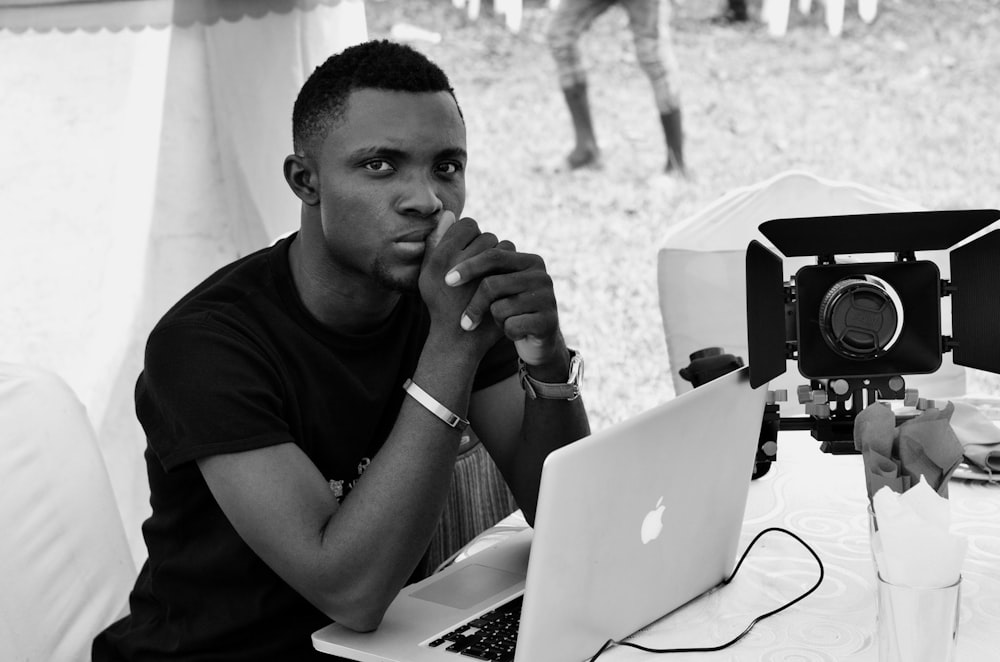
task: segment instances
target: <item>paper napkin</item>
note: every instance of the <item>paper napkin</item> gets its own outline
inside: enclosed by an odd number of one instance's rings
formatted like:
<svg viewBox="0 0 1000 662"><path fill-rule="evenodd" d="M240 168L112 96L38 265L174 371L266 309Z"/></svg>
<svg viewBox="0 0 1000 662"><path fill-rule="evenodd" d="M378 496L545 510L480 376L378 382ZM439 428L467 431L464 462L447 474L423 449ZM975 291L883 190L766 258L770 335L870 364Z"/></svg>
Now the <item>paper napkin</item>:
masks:
<svg viewBox="0 0 1000 662"><path fill-rule="evenodd" d="M1000 429L976 407L966 402L954 402L954 412L951 418L951 424L963 448L965 458L969 463L986 472L1000 474Z"/></svg>
<svg viewBox="0 0 1000 662"><path fill-rule="evenodd" d="M966 537L950 533L950 505L948 500L936 493L924 479L919 479L910 490L900 494L887 487L881 488L872 498L872 505L877 524L877 531L873 534L872 545L879 573L885 581L898 585L933 588L950 586L959 580L968 542Z"/></svg>
<svg viewBox="0 0 1000 662"><path fill-rule="evenodd" d="M944 409L931 408L897 426L895 415L887 404L875 402L856 415L854 429L855 448L860 451L863 457L869 500L883 487L889 487L894 493L903 494L922 478L934 492L946 498L948 494L948 479L962 461L964 449L951 425L954 406L950 401Z"/></svg>

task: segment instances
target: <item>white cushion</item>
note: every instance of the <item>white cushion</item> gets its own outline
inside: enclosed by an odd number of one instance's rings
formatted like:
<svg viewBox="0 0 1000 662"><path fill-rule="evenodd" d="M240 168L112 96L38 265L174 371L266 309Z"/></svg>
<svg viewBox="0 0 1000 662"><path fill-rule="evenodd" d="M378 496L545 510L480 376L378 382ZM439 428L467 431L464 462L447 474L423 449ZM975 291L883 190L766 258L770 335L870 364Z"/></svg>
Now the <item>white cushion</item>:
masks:
<svg viewBox="0 0 1000 662"><path fill-rule="evenodd" d="M52 374L23 366L0 363L0 524L0 656L6 662L34 660L59 661L90 660L91 641L98 632L124 613L128 594L136 574L118 510L90 422L77 397L61 379Z"/></svg>

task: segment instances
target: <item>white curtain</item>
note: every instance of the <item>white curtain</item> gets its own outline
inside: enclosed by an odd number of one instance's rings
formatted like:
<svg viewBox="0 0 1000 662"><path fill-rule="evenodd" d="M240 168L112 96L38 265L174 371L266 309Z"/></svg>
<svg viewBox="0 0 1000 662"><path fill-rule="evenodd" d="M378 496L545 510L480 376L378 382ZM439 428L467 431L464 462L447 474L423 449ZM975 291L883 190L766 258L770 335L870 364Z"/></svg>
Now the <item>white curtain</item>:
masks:
<svg viewBox="0 0 1000 662"><path fill-rule="evenodd" d="M282 160L291 150L291 111L296 93L307 76L331 54L367 39L364 0L138 0L123 2L0 2L0 189L0 360L45 368L61 375L81 398L96 429L137 560L144 554L138 528L148 509L146 478L140 470L144 438L133 413L132 392L141 364L144 340L155 321L186 291L221 265L263 246L274 237L298 226L298 204L282 178Z"/></svg>

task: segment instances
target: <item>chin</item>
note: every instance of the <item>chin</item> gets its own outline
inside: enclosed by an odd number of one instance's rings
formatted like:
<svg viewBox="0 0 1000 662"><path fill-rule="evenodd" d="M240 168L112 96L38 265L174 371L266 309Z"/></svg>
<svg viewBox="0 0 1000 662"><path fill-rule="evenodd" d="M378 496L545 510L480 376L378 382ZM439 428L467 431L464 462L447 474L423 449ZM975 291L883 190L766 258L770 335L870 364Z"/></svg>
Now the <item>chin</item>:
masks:
<svg viewBox="0 0 1000 662"><path fill-rule="evenodd" d="M418 281L415 279L411 281L397 281L394 290L404 293L415 293L419 292Z"/></svg>
<svg viewBox="0 0 1000 662"><path fill-rule="evenodd" d="M409 293L420 291L418 287L419 282L420 266L418 265L412 268L391 271L381 264L376 264L373 272L373 276L375 280L380 286L389 291Z"/></svg>

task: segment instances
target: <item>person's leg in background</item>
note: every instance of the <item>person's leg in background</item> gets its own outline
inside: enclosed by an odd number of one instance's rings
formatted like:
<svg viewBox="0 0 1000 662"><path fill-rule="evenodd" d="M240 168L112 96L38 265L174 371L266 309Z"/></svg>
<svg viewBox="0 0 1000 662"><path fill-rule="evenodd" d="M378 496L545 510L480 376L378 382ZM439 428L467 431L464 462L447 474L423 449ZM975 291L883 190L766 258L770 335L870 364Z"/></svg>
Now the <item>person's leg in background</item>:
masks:
<svg viewBox="0 0 1000 662"><path fill-rule="evenodd" d="M559 83L572 120L575 137L575 146L565 160L570 169L599 165L600 151L597 142L590 110L586 74L582 61L579 45L580 37L597 17L613 4L615 0L561 0L552 18L548 31L548 44L556 65Z"/></svg>
<svg viewBox="0 0 1000 662"><path fill-rule="evenodd" d="M638 64L650 79L665 138L667 156L665 170L669 174L687 177L688 173L684 158L684 141L679 84L678 65L672 46L671 32L669 28L669 2L666 7L661 26L660 0L621 0L628 14L630 28L633 34Z"/></svg>
<svg viewBox="0 0 1000 662"><path fill-rule="evenodd" d="M725 8L721 14L713 19L713 22L724 24L743 23L749 21L749 14L746 0L726 0L725 4Z"/></svg>

